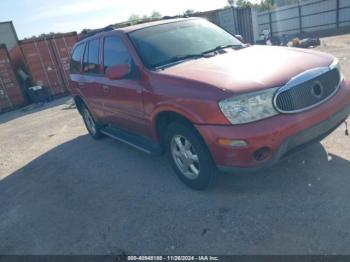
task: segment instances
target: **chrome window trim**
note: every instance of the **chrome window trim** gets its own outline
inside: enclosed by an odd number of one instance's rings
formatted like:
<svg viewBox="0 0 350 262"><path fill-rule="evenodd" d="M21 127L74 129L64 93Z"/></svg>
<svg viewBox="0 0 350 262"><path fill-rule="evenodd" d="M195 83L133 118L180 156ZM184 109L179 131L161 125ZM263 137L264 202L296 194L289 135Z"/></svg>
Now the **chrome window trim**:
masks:
<svg viewBox="0 0 350 262"><path fill-rule="evenodd" d="M340 87L343 79L341 73L338 69L340 75L340 79L338 84L334 91L327 97L319 102L308 107L303 108L298 110L288 111L282 110L277 107L277 96L281 93L294 87L298 85L313 79L330 71L337 68L338 66L338 59L334 59L334 60L330 66L326 67L320 67L307 70L297 75L290 80L283 86L277 90L274 96L273 100L273 104L275 108L275 110L279 112L279 113L288 114L293 114L303 112L311 109L316 107L325 102L331 98L336 94Z"/></svg>

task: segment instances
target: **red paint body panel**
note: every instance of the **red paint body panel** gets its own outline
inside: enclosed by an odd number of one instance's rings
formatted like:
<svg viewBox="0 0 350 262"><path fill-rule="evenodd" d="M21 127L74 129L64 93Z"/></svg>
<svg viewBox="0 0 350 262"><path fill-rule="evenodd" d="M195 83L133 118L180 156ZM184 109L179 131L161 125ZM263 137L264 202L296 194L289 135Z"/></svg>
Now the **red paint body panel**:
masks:
<svg viewBox="0 0 350 262"><path fill-rule="evenodd" d="M218 101L241 93L281 86L287 83L290 79L306 70L318 67L328 67L335 57L320 52L282 47L264 47L254 46L238 50L229 50L213 57L190 60L161 70L153 71L144 67L137 53L126 34L131 28L116 30L96 35L80 42L85 42L94 38L102 38L107 35L116 35L122 38L138 69L141 78L134 80L108 80L104 74L101 65L101 76L91 76L83 74L71 74L71 95L81 97L98 121L108 124L112 123L128 130L151 138L155 143L159 143L159 135L156 128L157 117L164 112L173 112L182 116L194 124L206 143L217 165L239 167L252 167L260 164L253 159L252 155L255 150L264 146L269 147L274 155L288 137L328 119L346 105L350 105L350 83L344 81L335 95L327 101L312 109L296 114L282 114L266 119L243 125L231 125L219 108ZM242 149L235 149L218 145L217 138L238 139L244 139L249 143L249 147ZM136 26L137 30L143 26ZM85 85L90 87L89 92ZM102 59L102 50L100 55Z"/></svg>
<svg viewBox="0 0 350 262"><path fill-rule="evenodd" d="M16 108L25 105L26 101L23 95L21 90L11 63L11 61L7 50L5 46L0 46L0 112L6 110Z"/></svg>
<svg viewBox="0 0 350 262"><path fill-rule="evenodd" d="M270 87L276 87L284 85L290 79L308 69L323 66L327 66L331 64L333 60L333 56L316 51L293 48L264 46L251 46L251 47L235 51L227 49L227 54L218 55L214 57L192 60L164 70L161 73L165 75L202 82L236 94L263 89Z"/></svg>

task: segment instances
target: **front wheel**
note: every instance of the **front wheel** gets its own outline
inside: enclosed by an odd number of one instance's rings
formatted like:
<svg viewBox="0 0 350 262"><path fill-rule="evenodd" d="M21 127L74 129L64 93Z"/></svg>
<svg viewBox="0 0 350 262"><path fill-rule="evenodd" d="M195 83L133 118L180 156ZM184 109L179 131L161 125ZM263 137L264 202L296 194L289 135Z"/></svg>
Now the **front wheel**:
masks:
<svg viewBox="0 0 350 262"><path fill-rule="evenodd" d="M204 189L211 185L215 179L216 175L216 170L215 165L205 144L197 132L188 124L177 122L171 123L167 129L165 142L167 147L167 156L174 170L182 182L193 189L200 190Z"/></svg>

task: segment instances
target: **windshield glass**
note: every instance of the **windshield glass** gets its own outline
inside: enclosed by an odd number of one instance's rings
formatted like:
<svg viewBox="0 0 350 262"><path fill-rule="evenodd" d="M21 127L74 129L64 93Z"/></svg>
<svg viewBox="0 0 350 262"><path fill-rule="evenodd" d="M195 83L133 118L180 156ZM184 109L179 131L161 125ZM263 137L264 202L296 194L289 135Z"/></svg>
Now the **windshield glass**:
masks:
<svg viewBox="0 0 350 262"><path fill-rule="evenodd" d="M243 44L229 33L217 26L203 19L193 19L183 21L165 24L149 27L132 32L129 35L146 67L153 68L168 64L176 61L188 56L198 55L209 50L212 50L220 46L226 46L231 45L236 46L240 46Z"/></svg>

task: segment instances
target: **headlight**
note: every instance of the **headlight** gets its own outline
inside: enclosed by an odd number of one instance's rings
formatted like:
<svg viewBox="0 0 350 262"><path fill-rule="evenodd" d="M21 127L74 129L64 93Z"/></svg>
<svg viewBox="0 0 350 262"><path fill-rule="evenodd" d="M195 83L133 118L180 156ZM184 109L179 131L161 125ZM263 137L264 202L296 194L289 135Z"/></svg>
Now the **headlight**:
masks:
<svg viewBox="0 0 350 262"><path fill-rule="evenodd" d="M344 76L341 70L341 66L340 65L339 60L338 58L334 58L334 59L331 65L329 66L330 70L335 69L335 67L338 71L340 75L340 83L344 78Z"/></svg>
<svg viewBox="0 0 350 262"><path fill-rule="evenodd" d="M270 89L249 93L226 99L219 102L219 106L221 110L228 120L233 124L242 124L251 122L270 117L278 114L273 105L273 98L275 91L279 88L274 88Z"/></svg>

